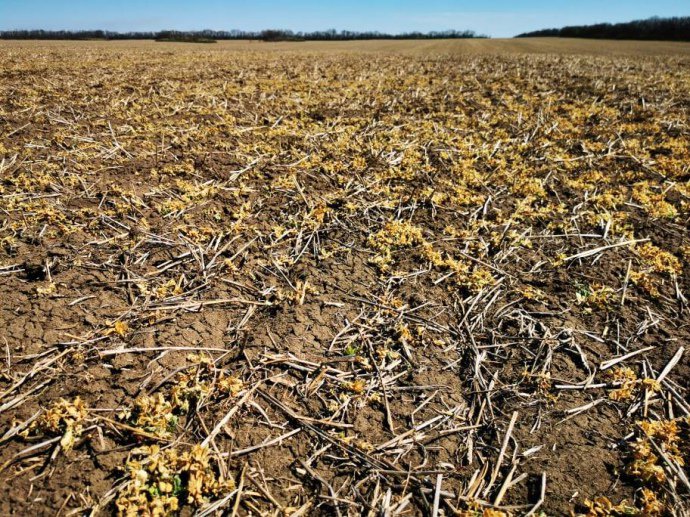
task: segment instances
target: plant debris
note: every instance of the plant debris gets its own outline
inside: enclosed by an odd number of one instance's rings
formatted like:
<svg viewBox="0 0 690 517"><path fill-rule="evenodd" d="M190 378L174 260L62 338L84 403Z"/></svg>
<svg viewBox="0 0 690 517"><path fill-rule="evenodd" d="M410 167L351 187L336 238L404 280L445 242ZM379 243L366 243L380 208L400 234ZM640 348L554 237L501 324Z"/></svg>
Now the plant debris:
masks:
<svg viewBox="0 0 690 517"><path fill-rule="evenodd" d="M461 43L351 42L338 45L222 42L212 48L143 42L7 42L0 67L0 364L0 476L5 514L236 515L595 515L683 515L689 511L688 426L690 243L690 62L681 43L658 56L652 43L634 55L602 55L613 43L585 43L593 54L551 52L564 42L532 41L533 53L509 53L510 42L489 42L499 53L459 52Z"/></svg>

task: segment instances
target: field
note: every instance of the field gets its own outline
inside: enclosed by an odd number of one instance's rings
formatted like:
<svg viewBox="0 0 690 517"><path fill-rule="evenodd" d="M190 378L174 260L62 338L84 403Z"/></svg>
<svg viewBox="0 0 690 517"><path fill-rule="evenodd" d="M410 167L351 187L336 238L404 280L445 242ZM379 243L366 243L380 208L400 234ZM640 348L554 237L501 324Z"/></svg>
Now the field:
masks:
<svg viewBox="0 0 690 517"><path fill-rule="evenodd" d="M3 515L388 515L685 515L690 509L688 363L690 274L690 44L521 39L516 40L306 43L0 42L0 507Z"/></svg>

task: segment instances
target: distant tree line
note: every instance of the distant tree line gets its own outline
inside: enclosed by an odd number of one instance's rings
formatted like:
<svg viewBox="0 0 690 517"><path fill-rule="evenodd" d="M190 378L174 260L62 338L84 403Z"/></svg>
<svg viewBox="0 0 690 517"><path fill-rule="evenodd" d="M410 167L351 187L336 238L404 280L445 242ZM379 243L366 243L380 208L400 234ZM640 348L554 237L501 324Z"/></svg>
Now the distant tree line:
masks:
<svg viewBox="0 0 690 517"><path fill-rule="evenodd" d="M287 30L278 30L270 29L255 33L244 33L246 37L238 39L260 39L266 41L331 41L385 39L455 39L486 38L487 36L478 34L469 30L454 30L423 32L409 32L394 34L384 33L376 31L367 31L363 32L343 30L339 31L332 29L323 31L305 32L295 32Z"/></svg>
<svg viewBox="0 0 690 517"><path fill-rule="evenodd" d="M519 34L517 37L561 37L584 38L613 39L648 40L659 40L690 41L690 17L678 17L664 18L654 17L649 19L613 24L607 23L579 26L567 26L559 29L555 28L541 30Z"/></svg>
<svg viewBox="0 0 690 517"><path fill-rule="evenodd" d="M47 40L123 40L140 39L166 41L210 42L220 40L252 40L275 41L330 41L384 39L445 39L484 38L488 37L468 30L454 30L423 32L410 32L395 34L391 34L374 31L361 32L344 30L342 31L330 30L307 32L295 32L288 30L269 29L260 31L245 31L241 30L219 31L210 30L196 31L176 31L116 32L100 30L90 30L72 31L60 30L56 31L36 30L12 30L0 31L0 39Z"/></svg>

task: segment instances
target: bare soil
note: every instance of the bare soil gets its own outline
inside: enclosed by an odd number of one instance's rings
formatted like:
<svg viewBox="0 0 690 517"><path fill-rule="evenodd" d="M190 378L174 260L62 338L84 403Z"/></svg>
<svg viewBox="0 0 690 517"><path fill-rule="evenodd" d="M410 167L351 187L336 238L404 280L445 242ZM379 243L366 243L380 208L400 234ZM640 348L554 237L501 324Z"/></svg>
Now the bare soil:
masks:
<svg viewBox="0 0 690 517"><path fill-rule="evenodd" d="M586 514L684 514L687 510L687 414L690 266L690 100L690 44L525 39L445 42L221 43L212 47L148 42L0 42L0 423L0 509L4 515L152 512L168 491L154 476L182 484L169 492L184 514L207 511L255 515L463 515ZM196 500L189 466L170 477L150 465L164 462L151 445L182 455L203 445L213 479ZM634 460L650 439L664 452L643 457L659 476L649 477ZM644 434L639 423L679 425L678 436ZM135 504L124 496L139 485L138 471L146 476Z"/></svg>

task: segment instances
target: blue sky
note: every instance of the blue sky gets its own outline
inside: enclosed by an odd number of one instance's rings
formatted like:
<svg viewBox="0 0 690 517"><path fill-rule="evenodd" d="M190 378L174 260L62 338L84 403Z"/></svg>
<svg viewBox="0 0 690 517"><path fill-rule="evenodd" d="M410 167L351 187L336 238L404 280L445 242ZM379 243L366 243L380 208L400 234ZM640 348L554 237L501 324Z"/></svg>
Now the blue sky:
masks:
<svg viewBox="0 0 690 517"><path fill-rule="evenodd" d="M118 31L174 29L184 30L203 29L229 30L233 29L256 30L267 28L278 28L307 31L324 29L375 30L392 33L415 30L469 29L496 37L508 37L524 31L564 25L626 21L654 16L671 16L690 15L690 0L481 0L470 1L456 0L351 0L338 2L326 0L197 0L193 1L171 0L0 0L0 29L102 29Z"/></svg>

